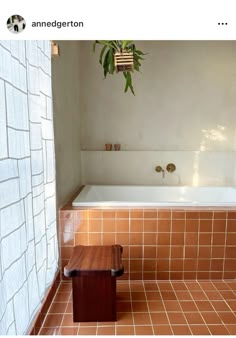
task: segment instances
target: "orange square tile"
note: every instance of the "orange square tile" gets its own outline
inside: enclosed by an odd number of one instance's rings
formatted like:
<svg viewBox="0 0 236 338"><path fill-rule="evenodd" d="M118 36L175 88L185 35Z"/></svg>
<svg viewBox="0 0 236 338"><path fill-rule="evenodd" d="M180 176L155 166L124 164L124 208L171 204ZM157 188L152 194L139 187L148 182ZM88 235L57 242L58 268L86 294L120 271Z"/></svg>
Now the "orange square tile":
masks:
<svg viewBox="0 0 236 338"><path fill-rule="evenodd" d="M212 259L211 264L211 269L214 271L223 271L223 267L224 261L223 259Z"/></svg>
<svg viewBox="0 0 236 338"><path fill-rule="evenodd" d="M143 271L137 272L132 272L131 270L129 279L132 280L142 280L143 278Z"/></svg>
<svg viewBox="0 0 236 338"><path fill-rule="evenodd" d="M226 245L235 245L236 241L236 233L228 233L226 237Z"/></svg>
<svg viewBox="0 0 236 338"><path fill-rule="evenodd" d="M171 220L169 219L158 219L157 224L157 228L158 232L170 232L171 226Z"/></svg>
<svg viewBox="0 0 236 338"><path fill-rule="evenodd" d="M130 246L130 258L142 258L143 256L143 250L142 246ZM145 247L144 248L145 250Z"/></svg>
<svg viewBox="0 0 236 338"><path fill-rule="evenodd" d="M211 245L211 241L212 237L211 233L199 233L199 245Z"/></svg>
<svg viewBox="0 0 236 338"><path fill-rule="evenodd" d="M123 232L121 233L128 232L129 232L129 220L127 219L117 219L116 222L116 231L119 232Z"/></svg>
<svg viewBox="0 0 236 338"><path fill-rule="evenodd" d="M154 233L144 233L144 245L152 245L150 246L156 245L156 234Z"/></svg>
<svg viewBox="0 0 236 338"><path fill-rule="evenodd" d="M211 211L200 211L200 218L201 220L204 219L212 220L213 216L213 212Z"/></svg>
<svg viewBox="0 0 236 338"><path fill-rule="evenodd" d="M88 233L75 233L75 245L88 245Z"/></svg>
<svg viewBox="0 0 236 338"><path fill-rule="evenodd" d="M174 258L183 258L184 251L184 247L182 246L171 246L171 257Z"/></svg>
<svg viewBox="0 0 236 338"><path fill-rule="evenodd" d="M170 210L162 209L164 210L159 209L158 212L158 219L171 219L171 212Z"/></svg>
<svg viewBox="0 0 236 338"><path fill-rule="evenodd" d="M188 326L184 325L172 325L171 327L174 335L191 335L191 332Z"/></svg>
<svg viewBox="0 0 236 338"><path fill-rule="evenodd" d="M211 253L212 247L206 246L199 246L199 252L198 257L202 259L209 259L211 257Z"/></svg>
<svg viewBox="0 0 236 338"><path fill-rule="evenodd" d="M171 261L170 270L173 271L183 271L183 267L184 261L183 259L171 259L170 263Z"/></svg>
<svg viewBox="0 0 236 338"><path fill-rule="evenodd" d="M49 313L52 314L52 313L55 314L64 314L65 310L66 312L67 303L65 302L56 302L52 303L49 309Z"/></svg>
<svg viewBox="0 0 236 338"><path fill-rule="evenodd" d="M128 233L116 233L116 243L121 245L124 246L122 245L127 245L131 244L130 241L130 234Z"/></svg>
<svg viewBox="0 0 236 338"><path fill-rule="evenodd" d="M143 270L143 261L139 259L135 260L131 259L130 262L130 269L132 272L141 271Z"/></svg>
<svg viewBox="0 0 236 338"><path fill-rule="evenodd" d="M184 268L183 266L184 271L196 271L197 267L197 259L185 259L184 262Z"/></svg>
<svg viewBox="0 0 236 338"><path fill-rule="evenodd" d="M180 219L185 220L185 211L181 211L180 209L180 211L176 210L175 212L173 209L172 214L172 220Z"/></svg>
<svg viewBox="0 0 236 338"><path fill-rule="evenodd" d="M199 211L186 211L186 220L193 219L199 219L200 217L200 215Z"/></svg>
<svg viewBox="0 0 236 338"><path fill-rule="evenodd" d="M130 233L130 245L142 245L143 243L143 233Z"/></svg>
<svg viewBox="0 0 236 338"><path fill-rule="evenodd" d="M133 218L137 218L135 219L139 218L143 219L143 209L137 209L133 208L135 209L130 209L130 217L131 219Z"/></svg>
<svg viewBox="0 0 236 338"><path fill-rule="evenodd" d="M200 232L204 233L205 232L212 232L212 220L200 219Z"/></svg>
<svg viewBox="0 0 236 338"><path fill-rule="evenodd" d="M101 244L106 245L114 245L115 243L115 233L103 233L102 238L103 236L103 243Z"/></svg>
<svg viewBox="0 0 236 338"><path fill-rule="evenodd" d="M229 333L226 327L222 325L208 325L208 329L209 329L212 335L229 335Z"/></svg>
<svg viewBox="0 0 236 338"><path fill-rule="evenodd" d="M147 302L145 301L133 301L132 304L132 308L133 312L148 312Z"/></svg>
<svg viewBox="0 0 236 338"><path fill-rule="evenodd" d="M144 219L157 219L157 210L155 209L144 209L144 213L143 215Z"/></svg>
<svg viewBox="0 0 236 338"><path fill-rule="evenodd" d="M151 303L154 301L158 302L156 301L158 301L159 305L161 305L161 309L164 309L164 307L163 303L161 299L162 299L162 296L160 292L158 291L154 291L152 292L147 292L146 295L148 302L152 302ZM158 307L159 310L157 311L160 311L160 307ZM152 308L152 311L154 311L154 308ZM153 305L152 303L151 305Z"/></svg>
<svg viewBox="0 0 236 338"><path fill-rule="evenodd" d="M130 232L143 232L143 220L141 219L131 219L130 222Z"/></svg>
<svg viewBox="0 0 236 338"><path fill-rule="evenodd" d="M198 312L198 308L196 306L194 301L180 301L180 305L184 313L185 312Z"/></svg>
<svg viewBox="0 0 236 338"><path fill-rule="evenodd" d="M165 280L170 278L170 272L168 271L158 271L157 269L156 278L158 280Z"/></svg>
<svg viewBox="0 0 236 338"><path fill-rule="evenodd" d="M190 329L191 329L193 335L210 335L210 333L207 326L205 325L190 325Z"/></svg>
<svg viewBox="0 0 236 338"><path fill-rule="evenodd" d="M201 314L206 324L222 324L221 320L217 314L216 312L201 312Z"/></svg>
<svg viewBox="0 0 236 338"><path fill-rule="evenodd" d="M73 247L61 247L61 259L65 260L69 260L71 257L73 251Z"/></svg>
<svg viewBox="0 0 236 338"><path fill-rule="evenodd" d="M170 233L158 233L157 238L157 242L158 246L161 245L170 245ZM152 238L153 238L152 234L151 237ZM146 235L148 235L147 233ZM154 242L153 244L155 244Z"/></svg>
<svg viewBox="0 0 236 338"><path fill-rule="evenodd" d="M231 246L233 247L228 246L230 247L226 247L225 250L225 257L228 258L236 258L236 246Z"/></svg>
<svg viewBox="0 0 236 338"><path fill-rule="evenodd" d="M102 215L103 219L107 219L107 218L111 219L115 219L116 214L116 210L114 209L103 209L102 211Z"/></svg>
<svg viewBox="0 0 236 338"><path fill-rule="evenodd" d="M144 219L144 232L151 232L155 233L157 230L157 223L156 219Z"/></svg>
<svg viewBox="0 0 236 338"><path fill-rule="evenodd" d="M100 219L90 219L89 222L89 232L102 232L102 220Z"/></svg>
<svg viewBox="0 0 236 338"><path fill-rule="evenodd" d="M172 233L171 236L171 245L184 245L184 233Z"/></svg>
<svg viewBox="0 0 236 338"><path fill-rule="evenodd" d="M160 246L158 244L157 249L157 257L160 258L169 258L170 256L170 246L164 246L166 245Z"/></svg>
<svg viewBox="0 0 236 338"><path fill-rule="evenodd" d="M225 233L213 233L213 243L214 247L216 245L224 245L225 243Z"/></svg>
<svg viewBox="0 0 236 338"><path fill-rule="evenodd" d="M96 335L97 329L97 327L95 326L91 326L93 327L79 327L78 332L77 336L78 335Z"/></svg>
<svg viewBox="0 0 236 338"><path fill-rule="evenodd" d="M165 309L163 303L160 298L158 301L154 300L153 301L151 300L148 301L148 305L150 313L151 312L165 312Z"/></svg>
<svg viewBox="0 0 236 338"><path fill-rule="evenodd" d="M180 312L181 310L181 308L178 301L176 300L165 300L164 303L165 308L168 314L168 312Z"/></svg>
<svg viewBox="0 0 236 338"><path fill-rule="evenodd" d="M155 325L167 325L169 324L168 319L166 313L162 312L152 312L150 313L152 324Z"/></svg>
<svg viewBox="0 0 236 338"><path fill-rule="evenodd" d="M214 211L214 212L213 218L216 219L226 219L227 217L227 212L223 211Z"/></svg>
<svg viewBox="0 0 236 338"><path fill-rule="evenodd" d="M143 267L144 271L155 271L156 269L156 258L155 260L151 259L145 259L144 262Z"/></svg>
<svg viewBox="0 0 236 338"><path fill-rule="evenodd" d="M46 317L46 318L43 324L43 327L59 327L61 324L63 318L63 314L48 314Z"/></svg>
<svg viewBox="0 0 236 338"><path fill-rule="evenodd" d="M186 326L186 321L184 316L182 312L173 312L175 313L170 312L168 313L167 314L171 325L176 324L185 324Z"/></svg>
<svg viewBox="0 0 236 338"><path fill-rule="evenodd" d="M108 327L98 327L97 330L97 335L115 335L115 326L110 326L112 327L106 326Z"/></svg>
<svg viewBox="0 0 236 338"><path fill-rule="evenodd" d="M192 245L196 246L198 243L198 233L191 232L187 232L186 234L185 232L185 245Z"/></svg>
<svg viewBox="0 0 236 338"><path fill-rule="evenodd" d="M170 326L168 325L153 325L154 334L157 335L172 335L172 331Z"/></svg>
<svg viewBox="0 0 236 338"><path fill-rule="evenodd" d="M79 221L74 221L74 232L87 232L89 229L88 224L88 220L77 220Z"/></svg>
<svg viewBox="0 0 236 338"><path fill-rule="evenodd" d="M185 220L172 220L172 232L184 232L185 230Z"/></svg>
<svg viewBox="0 0 236 338"><path fill-rule="evenodd" d="M100 233L89 233L88 236L88 245L102 245L102 237Z"/></svg>
<svg viewBox="0 0 236 338"><path fill-rule="evenodd" d="M210 272L208 271L197 271L195 277L191 279L196 279L196 278L200 280L203 279L210 279Z"/></svg>
<svg viewBox="0 0 236 338"><path fill-rule="evenodd" d="M89 217L89 220L96 219L101 219L102 217L102 210L100 209L89 209L88 213Z"/></svg>
<svg viewBox="0 0 236 338"><path fill-rule="evenodd" d="M127 325L125 326L120 326L120 325L116 327L116 335L134 335L134 326Z"/></svg>
<svg viewBox="0 0 236 338"><path fill-rule="evenodd" d="M149 335L153 335L153 330L151 325L135 325L135 334L138 335L145 335L143 336Z"/></svg>
<svg viewBox="0 0 236 338"><path fill-rule="evenodd" d="M198 270L201 271L209 271L210 269L210 263L211 263L210 259L199 259L198 262Z"/></svg>
<svg viewBox="0 0 236 338"><path fill-rule="evenodd" d="M182 280L183 278L183 271L170 271L170 279L173 280Z"/></svg>
<svg viewBox="0 0 236 338"><path fill-rule="evenodd" d="M60 335L67 335L65 336L73 335L77 335L78 331L78 327L61 327L60 330ZM53 335L52 333L51 335ZM54 334L55 336L55 333Z"/></svg>
<svg viewBox="0 0 236 338"><path fill-rule="evenodd" d="M228 219L232 219L236 220L236 211L228 211Z"/></svg>
<svg viewBox="0 0 236 338"><path fill-rule="evenodd" d="M146 246L148 245L144 246L144 258L156 258L156 253L157 247L155 246Z"/></svg>
<svg viewBox="0 0 236 338"><path fill-rule="evenodd" d="M72 313L68 314L70 313L66 313L65 315L64 313L62 324L63 327L67 327L67 326L71 327L75 326L79 326L78 322L74 322L73 319L73 315Z"/></svg>
<svg viewBox="0 0 236 338"><path fill-rule="evenodd" d="M128 219L129 217L129 209L120 209L116 210L116 216L117 220L120 219Z"/></svg>
<svg viewBox="0 0 236 338"><path fill-rule="evenodd" d="M116 230L116 228L115 219L103 219L103 232L115 232Z"/></svg>
<svg viewBox="0 0 236 338"><path fill-rule="evenodd" d="M169 267L170 261L169 259L158 259L157 262L157 271L169 271Z"/></svg>
<svg viewBox="0 0 236 338"><path fill-rule="evenodd" d="M116 326L131 325L133 325L133 318L132 313L123 313L119 312L121 313L117 313L117 319Z"/></svg>
<svg viewBox="0 0 236 338"><path fill-rule="evenodd" d="M200 312L203 311L214 311L214 307L213 309L211 302L207 300L196 300L195 303Z"/></svg>
<svg viewBox="0 0 236 338"><path fill-rule="evenodd" d="M185 312L185 314L184 314L186 319L189 324L204 324L204 322L200 314L201 313L195 312Z"/></svg>
<svg viewBox="0 0 236 338"><path fill-rule="evenodd" d="M199 226L199 220L197 219L187 219L186 222L186 230L187 234L189 232L196 232L194 233L198 232Z"/></svg>
<svg viewBox="0 0 236 338"><path fill-rule="evenodd" d="M145 271L143 273L143 279L146 280L155 280L157 279L156 272L156 271L153 272Z"/></svg>
<svg viewBox="0 0 236 338"><path fill-rule="evenodd" d="M225 232L226 226L226 220L224 219L222 220L214 220L213 225L213 232ZM234 223L232 225L234 224L234 229L235 227L235 222L230 220L228 220L227 225L227 229L230 233L230 222Z"/></svg>
<svg viewBox="0 0 236 338"><path fill-rule="evenodd" d="M198 247L196 246L185 246L185 258L196 258L198 254Z"/></svg>

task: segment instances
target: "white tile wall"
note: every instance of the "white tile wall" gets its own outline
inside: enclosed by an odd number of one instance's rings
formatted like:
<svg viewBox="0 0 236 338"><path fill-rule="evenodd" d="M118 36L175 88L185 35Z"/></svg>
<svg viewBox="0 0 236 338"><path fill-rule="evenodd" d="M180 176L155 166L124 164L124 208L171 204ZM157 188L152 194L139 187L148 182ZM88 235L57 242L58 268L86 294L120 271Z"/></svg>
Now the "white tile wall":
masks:
<svg viewBox="0 0 236 338"><path fill-rule="evenodd" d="M56 222L55 189L54 138L51 104L51 86L50 41L0 41L0 335L15 334L24 336L41 305L46 293L54 278L58 265L58 252ZM49 175L51 183L46 183ZM48 257L48 248L50 248L50 257ZM47 150L50 155L46 156Z"/></svg>

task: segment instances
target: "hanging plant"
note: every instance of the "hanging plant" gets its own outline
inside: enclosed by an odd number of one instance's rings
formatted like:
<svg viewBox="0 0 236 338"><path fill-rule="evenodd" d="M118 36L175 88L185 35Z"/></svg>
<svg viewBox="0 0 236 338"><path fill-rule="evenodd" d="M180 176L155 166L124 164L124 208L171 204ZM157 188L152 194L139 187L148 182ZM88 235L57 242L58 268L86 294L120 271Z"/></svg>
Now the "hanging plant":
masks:
<svg viewBox="0 0 236 338"><path fill-rule="evenodd" d="M132 80L132 76L131 72L135 71L139 71L141 65L140 60L144 60L142 56L145 55L142 51L138 50L132 40L96 40L93 45L93 51L95 52L96 45L98 44L102 46L102 48L100 52L99 61L103 68L104 74L105 79L108 74L112 74L116 71L117 72L123 72L125 79L125 87L124 92L127 92L129 88L135 96Z"/></svg>

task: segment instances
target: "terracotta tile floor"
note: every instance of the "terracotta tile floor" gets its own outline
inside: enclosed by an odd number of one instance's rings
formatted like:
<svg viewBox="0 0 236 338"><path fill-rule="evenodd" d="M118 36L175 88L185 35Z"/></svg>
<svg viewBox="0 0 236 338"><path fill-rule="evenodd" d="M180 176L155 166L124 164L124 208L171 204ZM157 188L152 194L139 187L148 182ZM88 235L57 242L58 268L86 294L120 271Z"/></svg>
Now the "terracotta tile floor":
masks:
<svg viewBox="0 0 236 338"><path fill-rule="evenodd" d="M236 335L236 281L226 280L214 280L210 281L117 281L117 322L73 323L72 316L71 283L61 283L50 307L42 327L39 333L41 335Z"/></svg>

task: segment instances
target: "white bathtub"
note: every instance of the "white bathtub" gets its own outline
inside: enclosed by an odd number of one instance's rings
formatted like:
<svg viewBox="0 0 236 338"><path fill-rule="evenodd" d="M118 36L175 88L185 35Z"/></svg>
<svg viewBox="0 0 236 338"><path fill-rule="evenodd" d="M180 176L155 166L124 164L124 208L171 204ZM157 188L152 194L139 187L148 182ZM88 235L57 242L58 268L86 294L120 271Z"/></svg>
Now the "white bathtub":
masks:
<svg viewBox="0 0 236 338"><path fill-rule="evenodd" d="M236 187L196 187L174 186L137 186L115 185L86 185L73 202L71 206L80 207L140 207L164 207L173 206L171 207L185 206L218 207L228 207L236 206Z"/></svg>

